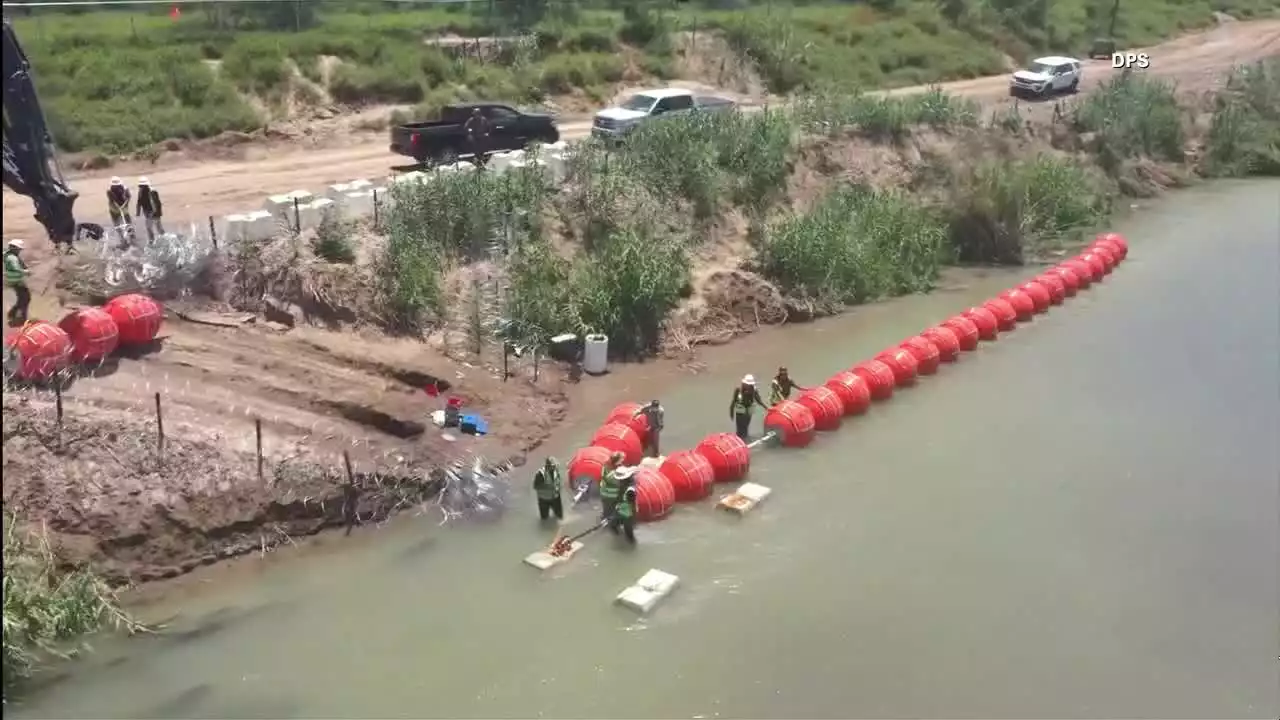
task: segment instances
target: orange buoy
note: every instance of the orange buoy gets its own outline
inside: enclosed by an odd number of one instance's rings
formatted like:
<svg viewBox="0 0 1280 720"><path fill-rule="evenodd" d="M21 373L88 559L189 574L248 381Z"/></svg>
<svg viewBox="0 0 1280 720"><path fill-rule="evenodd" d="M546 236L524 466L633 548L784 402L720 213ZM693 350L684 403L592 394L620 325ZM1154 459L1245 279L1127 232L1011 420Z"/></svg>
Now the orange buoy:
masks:
<svg viewBox="0 0 1280 720"><path fill-rule="evenodd" d="M1105 243L1114 249L1118 261L1124 260L1127 256L1128 248L1128 244L1125 238L1121 235L1117 233L1105 233L1098 235L1095 239L1095 244Z"/></svg>
<svg viewBox="0 0 1280 720"><path fill-rule="evenodd" d="M846 416L858 415L863 413L869 408L871 401L871 393L870 388L864 378L850 371L842 371L826 381L825 385L839 395L843 405Z"/></svg>
<svg viewBox="0 0 1280 720"><path fill-rule="evenodd" d="M102 361L116 349L119 339L119 331L113 318L104 310L94 307L80 307L65 316L57 325L70 337L73 347L71 360L78 363L94 363Z"/></svg>
<svg viewBox="0 0 1280 720"><path fill-rule="evenodd" d="M890 366L881 361L873 359L863 362L852 368L851 372L860 377L866 382L873 400L879 401L888 399L892 396L896 383L894 372Z"/></svg>
<svg viewBox="0 0 1280 720"><path fill-rule="evenodd" d="M598 485L607 466L613 451L603 447L595 446L590 446L578 449L567 464L566 483L571 490L576 489L585 481Z"/></svg>
<svg viewBox="0 0 1280 720"><path fill-rule="evenodd" d="M750 450L744 440L732 433L717 433L707 437L697 445L694 451L707 459L713 470L715 482L735 482L741 479L747 474L750 464Z"/></svg>
<svg viewBox="0 0 1280 720"><path fill-rule="evenodd" d="M649 433L648 418L643 414L635 414L645 405L638 402L625 402L616 406L606 417L605 424L620 423L628 425L637 435L642 443L647 442Z"/></svg>
<svg viewBox="0 0 1280 720"><path fill-rule="evenodd" d="M710 462L703 454L690 450L679 450L668 455L658 469L670 482L674 490L674 497L677 502L687 502L701 500L711 495L715 477L715 472Z"/></svg>
<svg viewBox="0 0 1280 720"><path fill-rule="evenodd" d="M918 372L918 364L911 352L899 347L884 350L874 358L889 366L893 372L896 386L909 386L915 383Z"/></svg>
<svg viewBox="0 0 1280 720"><path fill-rule="evenodd" d="M650 522L662 519L670 514L675 504L675 490L670 480L656 469L647 466L638 468L633 476L637 493L636 500L636 518L641 522Z"/></svg>
<svg viewBox="0 0 1280 720"><path fill-rule="evenodd" d="M942 326L954 331L959 341L961 351L972 351L977 348L980 338L979 329L974 320L964 315L957 315L945 321ZM994 332L994 318L992 318L992 329Z"/></svg>
<svg viewBox="0 0 1280 720"><path fill-rule="evenodd" d="M807 408L813 416L816 429L820 431L831 431L839 428L845 413L845 407L838 393L823 385L811 388L801 393L797 398L797 402Z"/></svg>
<svg viewBox="0 0 1280 720"><path fill-rule="evenodd" d="M62 328L45 321L35 320L15 329L5 336L5 346L17 355L18 364L13 370L16 379L28 381L46 381L70 365L73 351L72 339Z"/></svg>
<svg viewBox="0 0 1280 720"><path fill-rule="evenodd" d="M775 433L777 439L784 447L804 447L811 443L815 434L816 424L814 415L806 406L796 401L784 399L769 409L764 418L764 426L767 431Z"/></svg>
<svg viewBox="0 0 1280 720"><path fill-rule="evenodd" d="M912 354L917 363L919 375L931 375L936 373L941 361L941 351L930 339L922 334L907 339L899 346Z"/></svg>
<svg viewBox="0 0 1280 720"><path fill-rule="evenodd" d="M1107 245L1094 245L1088 248L1088 252L1096 255L1103 261L1105 273L1109 274L1118 263L1118 259L1112 247Z"/></svg>
<svg viewBox="0 0 1280 720"><path fill-rule="evenodd" d="M614 452L620 452L624 455L623 465L638 465L643 456L643 444L639 437L631 427L623 423L613 422L602 426L591 439L590 444L602 447Z"/></svg>
<svg viewBox="0 0 1280 720"><path fill-rule="evenodd" d="M922 332L922 336L928 339L937 348L941 362L953 362L959 359L961 349L959 335L953 328L943 325L929 328ZM976 333L976 328L974 328L974 339L975 345L977 340Z"/></svg>
<svg viewBox="0 0 1280 720"><path fill-rule="evenodd" d="M1080 287L1081 280L1079 274L1071 268L1064 265L1060 265L1049 269L1047 273L1058 277L1063 281L1064 285L1065 297L1071 297L1075 295Z"/></svg>
<svg viewBox="0 0 1280 720"><path fill-rule="evenodd" d="M1062 263L1061 266L1068 268L1075 274L1078 279L1079 290L1087 289L1092 284L1093 270L1091 266L1078 258L1072 258Z"/></svg>
<svg viewBox="0 0 1280 720"><path fill-rule="evenodd" d="M1051 305L1058 305L1064 302L1066 295L1065 283L1062 277L1053 273L1047 272L1037 276L1035 281L1047 290Z"/></svg>
<svg viewBox="0 0 1280 720"><path fill-rule="evenodd" d="M999 330L1005 332L1015 329L1018 319L1018 312L1009 301L999 297L996 297L984 302L983 307L989 310L996 317Z"/></svg>
<svg viewBox="0 0 1280 720"><path fill-rule="evenodd" d="M1035 313L1042 313L1047 311L1052 303L1050 291L1042 284L1035 280L1030 280L1019 285L1018 289L1030 297L1033 302L1033 308Z"/></svg>
<svg viewBox="0 0 1280 720"><path fill-rule="evenodd" d="M1097 283L1102 281L1107 272L1107 267L1105 262L1098 253L1090 252L1085 252L1078 256L1079 260L1089 267L1092 274L1091 278L1093 282Z"/></svg>
<svg viewBox="0 0 1280 720"><path fill-rule="evenodd" d="M986 341L995 341L998 335L999 321L994 312L984 306L982 307L972 307L964 312L963 316L971 321L976 326L981 340Z"/></svg>
<svg viewBox="0 0 1280 720"><path fill-rule="evenodd" d="M163 311L160 305L149 296L134 293L114 297L103 306L103 310L109 314L117 325L119 344L124 346L149 344L157 337L163 318Z"/></svg>
<svg viewBox="0 0 1280 720"><path fill-rule="evenodd" d="M998 297L1006 301L1014 308L1016 321L1028 321L1035 315L1035 304L1031 297L1024 292L1015 288L1011 288L1000 293Z"/></svg>

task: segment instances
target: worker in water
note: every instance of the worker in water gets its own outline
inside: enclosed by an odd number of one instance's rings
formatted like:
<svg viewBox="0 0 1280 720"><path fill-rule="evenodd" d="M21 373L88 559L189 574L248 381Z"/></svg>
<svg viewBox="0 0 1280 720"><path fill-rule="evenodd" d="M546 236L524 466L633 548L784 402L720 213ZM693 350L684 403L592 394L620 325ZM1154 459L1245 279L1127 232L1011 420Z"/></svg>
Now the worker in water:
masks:
<svg viewBox="0 0 1280 720"><path fill-rule="evenodd" d="M29 271L20 254L25 248L24 240L14 239L8 242L4 255L4 277L5 285L13 290L15 297L15 303L8 312L8 325L15 327L24 325L27 321L31 296L27 283Z"/></svg>
<svg viewBox="0 0 1280 720"><path fill-rule="evenodd" d="M537 496L540 518L545 521L549 519L550 515L553 511L557 519L563 519L564 515L561 493L561 487L562 481L560 468L554 457L548 457L545 461L544 466L535 473L533 483L534 489Z"/></svg>
<svg viewBox="0 0 1280 720"><path fill-rule="evenodd" d="M126 225L130 231L132 228L132 218L130 206L131 193L119 177L112 177L107 192L109 214L114 227L120 229Z"/></svg>
<svg viewBox="0 0 1280 720"><path fill-rule="evenodd" d="M151 184L148 178L143 177L138 180L138 190L136 210L136 214L144 219L144 224L149 239L153 239L164 233L162 222L162 205L159 194Z"/></svg>
<svg viewBox="0 0 1280 720"><path fill-rule="evenodd" d="M475 108L464 125L464 131L466 135L469 147L476 163L483 163L489 145L490 127L480 108Z"/></svg>
<svg viewBox="0 0 1280 720"><path fill-rule="evenodd" d="M633 476L634 472L631 468L620 468L616 474L621 488L621 492L613 512L610 527L616 535L621 530L628 542L634 545L636 541L634 532L638 493Z"/></svg>
<svg viewBox="0 0 1280 720"><path fill-rule="evenodd" d="M654 399L648 404L634 412L633 417L645 416L648 427L648 434L645 452L646 457L658 457L660 453L660 434L663 428L664 416L664 410L658 400Z"/></svg>
<svg viewBox="0 0 1280 720"><path fill-rule="evenodd" d="M736 421L736 434L744 440L748 439L754 407L758 405L762 408L768 409L760 397L753 374L744 376L740 384L734 391L730 407L730 417Z"/></svg>
<svg viewBox="0 0 1280 720"><path fill-rule="evenodd" d="M621 452L615 452L611 456L602 473L599 490L602 503L602 519L607 519L613 516L615 506L621 493L618 473L627 470L620 466L625 458Z"/></svg>
<svg viewBox="0 0 1280 720"><path fill-rule="evenodd" d="M788 373L788 369L784 366L779 368L771 383L769 403L771 407L782 400L789 398L793 390L799 390L804 391L808 389L796 384L790 377Z"/></svg>

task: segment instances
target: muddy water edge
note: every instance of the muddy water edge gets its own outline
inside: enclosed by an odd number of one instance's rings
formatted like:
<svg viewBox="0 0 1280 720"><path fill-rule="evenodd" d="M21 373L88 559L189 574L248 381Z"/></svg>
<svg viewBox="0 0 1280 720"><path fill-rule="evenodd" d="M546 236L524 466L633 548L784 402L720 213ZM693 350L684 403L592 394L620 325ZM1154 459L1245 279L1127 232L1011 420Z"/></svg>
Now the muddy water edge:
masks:
<svg viewBox="0 0 1280 720"><path fill-rule="evenodd" d="M1280 490L1280 182L1221 183L1170 195L1120 225L1133 244L1128 262L1099 286L972 354L802 451L769 450L755 457L752 476L777 491L759 512L742 520L691 505L643 531L633 552L597 535L570 564L541 575L519 561L550 538L521 487L514 511L498 527L436 527L434 517L405 517L379 532L201 576L145 613L173 619L168 633L129 641L108 640L7 711L15 717L1039 717L1280 717L1280 594L1278 576ZM620 382L639 400L660 390L668 411L667 450L692 445L710 431L728 429L728 392L742 373L764 376L783 363L801 383L817 381L1006 286L1031 270L970 277L961 286L751 338L704 353L705 372L670 383L640 368ZM683 587L646 621L610 604L614 594L652 566L681 575ZM565 457L594 431L594 422L566 429L550 448ZM593 509L580 507L570 518L585 527Z"/></svg>

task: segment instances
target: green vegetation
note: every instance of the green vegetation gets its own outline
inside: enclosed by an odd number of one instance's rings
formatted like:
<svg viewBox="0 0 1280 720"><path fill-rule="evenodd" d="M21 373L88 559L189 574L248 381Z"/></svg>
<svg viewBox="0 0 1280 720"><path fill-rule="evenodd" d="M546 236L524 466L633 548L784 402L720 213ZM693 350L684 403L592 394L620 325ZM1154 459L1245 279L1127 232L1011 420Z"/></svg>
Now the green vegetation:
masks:
<svg viewBox="0 0 1280 720"><path fill-rule="evenodd" d="M1249 67L1238 68L1231 76L1224 91L1217 95L1206 147L1205 167L1208 174L1217 176L1280 175L1280 59L1273 58Z"/></svg>
<svg viewBox="0 0 1280 720"><path fill-rule="evenodd" d="M621 82L658 82L675 74L677 34L721 32L737 52L752 60L775 92L917 84L1003 72L1007 54L1019 60L1043 48L1081 53L1109 21L1110 0L1065 0L1031 3L1008 0L872 0L865 4L831 2L797 6L739 0L732 10L708 9L724 3L698 3L510 0L454 5L426 10L368 0L279 0L270 2L202 5L174 20L164 6L88 12L74 8L15 13L17 30L31 58L57 141L65 151L127 152L167 138L201 138L227 130L248 131L297 107L332 102L351 105L392 104L415 106L408 114L423 116L454 100L493 98L528 104L572 97L573 108L602 101ZM1120 11L1117 34L1124 43L1148 43L1212 21L1213 9L1246 18L1275 9L1266 0L1126 0Z"/></svg>
<svg viewBox="0 0 1280 720"><path fill-rule="evenodd" d="M1103 87L1089 94L1075 112L1074 123L1078 131L1095 134L1094 147L1101 163L1109 172L1114 172L1123 160L1136 157L1145 157L1180 163L1185 150L1186 136L1183 125L1187 114L1178 102L1173 85L1164 81L1137 74L1119 74Z"/></svg>
<svg viewBox="0 0 1280 720"><path fill-rule="evenodd" d="M3 520L5 569L3 581L3 669L5 698L31 675L41 659L49 657L68 657L83 646L83 639L106 624L136 628L134 624L118 610L113 593L107 585L86 569L66 570L60 567L43 537L28 530L6 512Z"/></svg>

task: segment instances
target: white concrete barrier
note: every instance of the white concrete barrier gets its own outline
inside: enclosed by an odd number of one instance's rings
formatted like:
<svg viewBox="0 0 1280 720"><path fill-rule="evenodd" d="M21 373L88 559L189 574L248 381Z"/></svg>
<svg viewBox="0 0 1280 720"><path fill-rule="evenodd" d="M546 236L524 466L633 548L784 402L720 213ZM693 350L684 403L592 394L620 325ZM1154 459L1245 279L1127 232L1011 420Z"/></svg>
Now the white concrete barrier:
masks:
<svg viewBox="0 0 1280 720"><path fill-rule="evenodd" d="M331 199L338 200L343 196L353 192L365 191L372 187L372 183L366 179L357 179L344 183L340 183L329 186L325 195Z"/></svg>
<svg viewBox="0 0 1280 720"><path fill-rule="evenodd" d="M307 203L298 206L298 229L303 230L317 227L322 223L326 216L334 213L338 208L334 200L330 198L319 198Z"/></svg>
<svg viewBox="0 0 1280 720"><path fill-rule="evenodd" d="M338 202L344 215L349 218L365 217L373 214L375 198L373 190L358 190L346 193L339 198Z"/></svg>
<svg viewBox="0 0 1280 720"><path fill-rule="evenodd" d="M264 206L265 210L276 216L292 218L295 202L298 206L311 202L315 197L309 190L295 190L288 193L267 197Z"/></svg>

